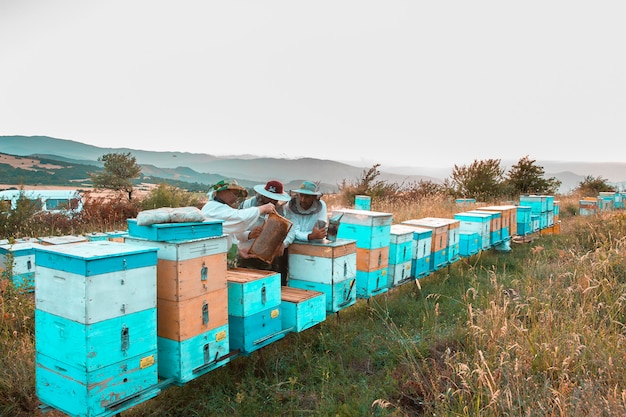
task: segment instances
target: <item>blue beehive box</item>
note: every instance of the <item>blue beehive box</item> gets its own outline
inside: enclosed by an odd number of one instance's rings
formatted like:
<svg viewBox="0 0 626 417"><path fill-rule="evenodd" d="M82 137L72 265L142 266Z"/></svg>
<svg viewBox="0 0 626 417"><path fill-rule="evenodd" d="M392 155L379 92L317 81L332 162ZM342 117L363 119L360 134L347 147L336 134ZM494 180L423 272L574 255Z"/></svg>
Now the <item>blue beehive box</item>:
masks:
<svg viewBox="0 0 626 417"><path fill-rule="evenodd" d="M300 332L316 325L322 322L326 319L326 298L325 293L292 287L287 287L283 286L281 290L281 297L282 301L281 305L282 325L282 329L287 331Z"/></svg>
<svg viewBox="0 0 626 417"><path fill-rule="evenodd" d="M140 356L157 349L156 308L151 308L139 312L122 315L110 319L89 324L81 323L37 309L35 311L35 317L36 335L35 344L37 355L45 355L69 366L91 372L122 361L129 357Z"/></svg>
<svg viewBox="0 0 626 417"><path fill-rule="evenodd" d="M536 232L540 230L541 230L540 225L540 214L531 214L531 220L532 228L532 232Z"/></svg>
<svg viewBox="0 0 626 417"><path fill-rule="evenodd" d="M362 195L356 195L355 198L354 208L356 209L363 210L371 210L371 198L370 196Z"/></svg>
<svg viewBox="0 0 626 417"><path fill-rule="evenodd" d="M525 236L533 233L531 215L532 215L530 206L517 206L517 234L521 236Z"/></svg>
<svg viewBox="0 0 626 417"><path fill-rule="evenodd" d="M520 206L530 206L532 214L538 214L542 212L548 211L548 201L547 196L541 195L521 195L520 198Z"/></svg>
<svg viewBox="0 0 626 417"><path fill-rule="evenodd" d="M36 374L36 392L42 403L71 415L90 416L106 416L117 413L158 394L156 310L156 249L135 247L121 243L106 241L37 247L35 254L37 263L35 308Z"/></svg>
<svg viewBox="0 0 626 417"><path fill-rule="evenodd" d="M431 250L432 246L432 238L433 230L417 226L403 225L412 229L413 233L413 239L411 261L411 276L414 278L419 278L430 274L430 263L432 252Z"/></svg>
<svg viewBox="0 0 626 417"><path fill-rule="evenodd" d="M426 218L412 219L404 221L400 224L430 229L432 230L431 246L430 269L433 271L440 269L450 263L449 249L450 229L451 219L438 218L432 217L424 217Z"/></svg>
<svg viewBox="0 0 626 417"><path fill-rule="evenodd" d="M356 272L355 277L347 279L335 281L334 283L324 283L294 279L289 279L288 284L289 287L315 291L325 294L326 308L326 313L336 313L356 303Z"/></svg>
<svg viewBox="0 0 626 417"><path fill-rule="evenodd" d="M391 225L390 233L389 262L388 260L389 266L410 262L412 258L413 236L414 231L412 227L398 224Z"/></svg>
<svg viewBox="0 0 626 417"><path fill-rule="evenodd" d="M336 238L356 240L356 247L364 249L377 249L389 246L390 242L390 232L392 221L392 214L365 210L342 209L333 211L333 217L342 214Z"/></svg>
<svg viewBox="0 0 626 417"><path fill-rule="evenodd" d="M219 367L226 365L230 361L229 326L226 324L182 341L178 341L158 336L158 351L159 355L158 366L159 377L166 379L173 379L173 383L180 385L186 383Z"/></svg>
<svg viewBox="0 0 626 417"><path fill-rule="evenodd" d="M423 258L417 258L412 260L411 269L411 273L412 277L416 278L420 278L424 277L428 275L434 271L431 267L430 261L432 256L432 254L428 256Z"/></svg>
<svg viewBox="0 0 626 417"><path fill-rule="evenodd" d="M502 242L502 215L500 212L492 211L471 210L469 213L486 213L491 216L490 223L490 246L494 246Z"/></svg>
<svg viewBox="0 0 626 417"><path fill-rule="evenodd" d="M448 244L448 262L451 264L459 260L460 256L460 221L456 219L449 219Z"/></svg>
<svg viewBox="0 0 626 417"><path fill-rule="evenodd" d="M0 245L0 272L5 271L5 268L10 268L11 276L9 277L15 287L23 290L30 291L34 289L35 281L35 249L39 244L33 241L17 241L14 243L8 243Z"/></svg>
<svg viewBox="0 0 626 417"><path fill-rule="evenodd" d="M486 213L464 212L454 214L455 219L459 220L459 227L461 232L475 232L479 234L480 240L479 242L481 250L486 250L490 248L491 244L491 218L490 214Z"/></svg>
<svg viewBox="0 0 626 417"><path fill-rule="evenodd" d="M280 306L281 302L281 277L279 272L252 269L242 268L233 268L227 270L228 294L228 311L229 319L231 316L244 317L251 316L262 311Z"/></svg>
<svg viewBox="0 0 626 417"><path fill-rule="evenodd" d="M157 241L174 241L200 239L204 238L222 236L222 221L191 222L183 223L170 223L154 224L146 226L139 226L136 219L127 219L128 229L128 234L131 236Z"/></svg>
<svg viewBox="0 0 626 417"><path fill-rule="evenodd" d="M116 415L159 394L156 360L156 349L139 356L126 358L120 362L89 372L84 369L74 367L44 355L37 355L37 360L35 372L37 381L36 390L37 396L43 404L61 411L71 416L96 417Z"/></svg>
<svg viewBox="0 0 626 417"><path fill-rule="evenodd" d="M448 252L447 247L438 251L431 252L430 263L430 271L437 271L443 268L449 264Z"/></svg>
<svg viewBox="0 0 626 417"><path fill-rule="evenodd" d="M464 205L475 204L476 202L477 201L473 198L459 198L455 200L455 203L459 205Z"/></svg>
<svg viewBox="0 0 626 417"><path fill-rule="evenodd" d="M280 304L278 305L245 317L235 316L229 316L229 339L230 349L245 355L249 354L278 340L282 339L288 331L284 331L282 325L281 309Z"/></svg>
<svg viewBox="0 0 626 417"><path fill-rule="evenodd" d="M108 236L108 241L118 242L122 242L122 244L125 240L125 238L128 234L128 230L118 230L114 231L109 231L104 233Z"/></svg>
<svg viewBox="0 0 626 417"><path fill-rule="evenodd" d="M387 292L389 288L388 281L388 267L386 266L382 268L369 271L363 271L357 270L356 277L356 292L357 298L367 299L373 296Z"/></svg>
<svg viewBox="0 0 626 417"><path fill-rule="evenodd" d="M412 262L410 258L409 260L401 263L393 264L389 264L388 269L388 288L392 288L403 284L409 281L412 277Z"/></svg>
<svg viewBox="0 0 626 417"><path fill-rule="evenodd" d="M480 236L478 232L474 232L462 231L460 234L460 247L459 251L461 257L469 257L473 255L478 253L480 248L479 243L481 240Z"/></svg>
<svg viewBox="0 0 626 417"><path fill-rule="evenodd" d="M88 241L94 241L109 240L109 236L107 233L103 232L94 232L84 235Z"/></svg>

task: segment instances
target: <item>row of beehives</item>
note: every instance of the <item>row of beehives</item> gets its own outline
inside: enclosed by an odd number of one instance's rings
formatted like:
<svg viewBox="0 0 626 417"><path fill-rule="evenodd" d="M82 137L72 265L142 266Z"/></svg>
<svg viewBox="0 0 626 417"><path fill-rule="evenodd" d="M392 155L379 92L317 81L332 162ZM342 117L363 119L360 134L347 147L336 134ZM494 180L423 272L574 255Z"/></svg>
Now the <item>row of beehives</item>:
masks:
<svg viewBox="0 0 626 417"><path fill-rule="evenodd" d="M624 209L626 206L626 192L622 191L623 192L599 192L598 196L594 197L585 197L579 200L579 215L583 216L596 214L601 212L610 211L618 209Z"/></svg>
<svg viewBox="0 0 626 417"><path fill-rule="evenodd" d="M122 243L96 239L85 243L73 238L51 242L20 242L12 245L13 261L17 264L21 257L17 252L33 248L32 266L37 263L35 327L37 394L44 405L77 416L101 416L114 414L153 397L170 384L183 384L225 364L238 355L247 355L293 332L305 330L325 320L327 314L336 313L354 304L358 298L366 299L417 278L423 277L461 258L492 247L508 251L511 237L518 234L523 217L518 206L493 206L455 214L453 219L427 218L392 224L392 214L361 210L337 210L333 215L342 214L336 242L293 243L289 250L289 286L281 287L278 272L226 268L226 239L222 235L220 223L168 224L140 227L131 219Z"/></svg>

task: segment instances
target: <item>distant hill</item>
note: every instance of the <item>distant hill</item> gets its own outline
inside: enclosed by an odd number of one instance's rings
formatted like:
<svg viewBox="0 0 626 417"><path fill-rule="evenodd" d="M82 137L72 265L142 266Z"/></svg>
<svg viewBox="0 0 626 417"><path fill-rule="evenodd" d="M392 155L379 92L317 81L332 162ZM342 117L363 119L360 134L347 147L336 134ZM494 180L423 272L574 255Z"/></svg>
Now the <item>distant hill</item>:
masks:
<svg viewBox="0 0 626 417"><path fill-rule="evenodd" d="M240 158L224 158L211 155L180 152L159 152L139 150L127 148L103 148L63 139L58 139L42 136L0 136L0 152L13 155L43 157L73 163L101 165L96 161L101 156L110 153L123 153L130 152L141 166L145 175L151 175L163 178L185 178L185 181L211 184L215 182L215 178L229 177L248 183L263 183L270 179L280 180L289 188L296 188L304 180L319 181L324 192L336 191L337 187L343 180L352 181L361 177L365 169L334 161L306 158L297 159L255 158L247 155ZM439 183L441 179L424 175L414 175L392 174L381 171L379 179L400 184L415 181L431 181Z"/></svg>
<svg viewBox="0 0 626 417"><path fill-rule="evenodd" d="M262 183L270 179L276 179L282 181L288 189L296 188L302 180L310 180L320 182L323 192L334 192L343 180L351 182L361 178L364 171L369 168L357 167L346 163L311 158L289 159L258 157L251 155L242 155L230 157L219 157L209 154L181 152L160 152L123 148L102 148L75 141L44 136L0 136L0 152L11 155L30 156L66 162L72 164L82 165L103 166L96 159L108 153L131 153L142 167L143 175L209 185L224 177L235 178L244 185ZM626 163L597 163L554 161L537 161L537 165L543 166L546 178L555 177L562 182L560 192L567 193L576 187L586 176L601 177L613 184L623 187L626 182ZM403 184L421 181L429 181L440 183L451 175L454 163L447 167L428 168L420 167L388 167L381 166L379 179L393 183ZM503 166L508 168L519 161L502 161Z"/></svg>

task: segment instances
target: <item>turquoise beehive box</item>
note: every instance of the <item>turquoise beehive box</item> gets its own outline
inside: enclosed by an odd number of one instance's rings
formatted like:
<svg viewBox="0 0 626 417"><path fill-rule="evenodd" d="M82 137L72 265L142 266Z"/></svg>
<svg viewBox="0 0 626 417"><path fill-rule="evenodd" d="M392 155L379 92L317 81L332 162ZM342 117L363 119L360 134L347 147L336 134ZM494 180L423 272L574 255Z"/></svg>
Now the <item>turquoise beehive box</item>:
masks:
<svg viewBox="0 0 626 417"><path fill-rule="evenodd" d="M232 268L227 271L228 291L228 308L229 342L231 350L236 350L243 354L249 354L285 336L282 328L281 305L281 276L278 272L241 268Z"/></svg>
<svg viewBox="0 0 626 417"><path fill-rule="evenodd" d="M35 263L35 248L40 245L33 241L15 241L17 242L0 245L0 271L6 271L10 268L10 278L15 286L20 289L30 291L34 290L36 266Z"/></svg>
<svg viewBox="0 0 626 417"><path fill-rule="evenodd" d="M136 219L127 219L128 229L128 235L135 237L143 238L156 241L174 241L200 239L204 238L222 236L222 221L191 222L185 223L164 223L148 225L138 225Z"/></svg>
<svg viewBox="0 0 626 417"><path fill-rule="evenodd" d="M160 391L158 384L156 311L156 248L137 248L123 243L105 241L37 247L35 254L37 263L35 307L36 393L43 404L71 415L90 416L111 416L157 395Z"/></svg>
<svg viewBox="0 0 626 417"><path fill-rule="evenodd" d="M301 332L322 322L326 319L326 297L324 293L310 290L301 289L293 287L283 287L281 297L282 301L281 306L282 326L283 330L297 332Z"/></svg>
<svg viewBox="0 0 626 417"><path fill-rule="evenodd" d="M337 238L356 240L357 248L370 249L379 249L390 245L390 232L392 221L392 214L365 210L342 209L333 211L333 216L343 214L341 218L337 234Z"/></svg>

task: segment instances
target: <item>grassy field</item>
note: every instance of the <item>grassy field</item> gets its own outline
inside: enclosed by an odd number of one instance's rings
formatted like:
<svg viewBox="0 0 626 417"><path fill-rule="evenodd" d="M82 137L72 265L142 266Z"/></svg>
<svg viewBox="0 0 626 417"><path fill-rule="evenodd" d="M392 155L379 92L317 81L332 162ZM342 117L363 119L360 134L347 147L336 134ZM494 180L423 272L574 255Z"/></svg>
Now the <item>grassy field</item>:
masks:
<svg viewBox="0 0 626 417"><path fill-rule="evenodd" d="M414 282L408 283L327 317L326 321L301 333L293 333L245 357L237 357L229 363L180 387L167 387L158 396L122 413L123 417L156 416L579 416L626 416L626 283L626 215L620 211L587 217L573 216L575 202L561 201L561 234L538 236L530 243L514 244L510 253L487 250ZM5 287L0 302L0 416L42 416L35 393L32 298ZM423 202L391 207L382 202L371 209L394 213L394 222L429 216L448 217L462 209L443 202ZM57 417L63 414L53 410L44 415Z"/></svg>

